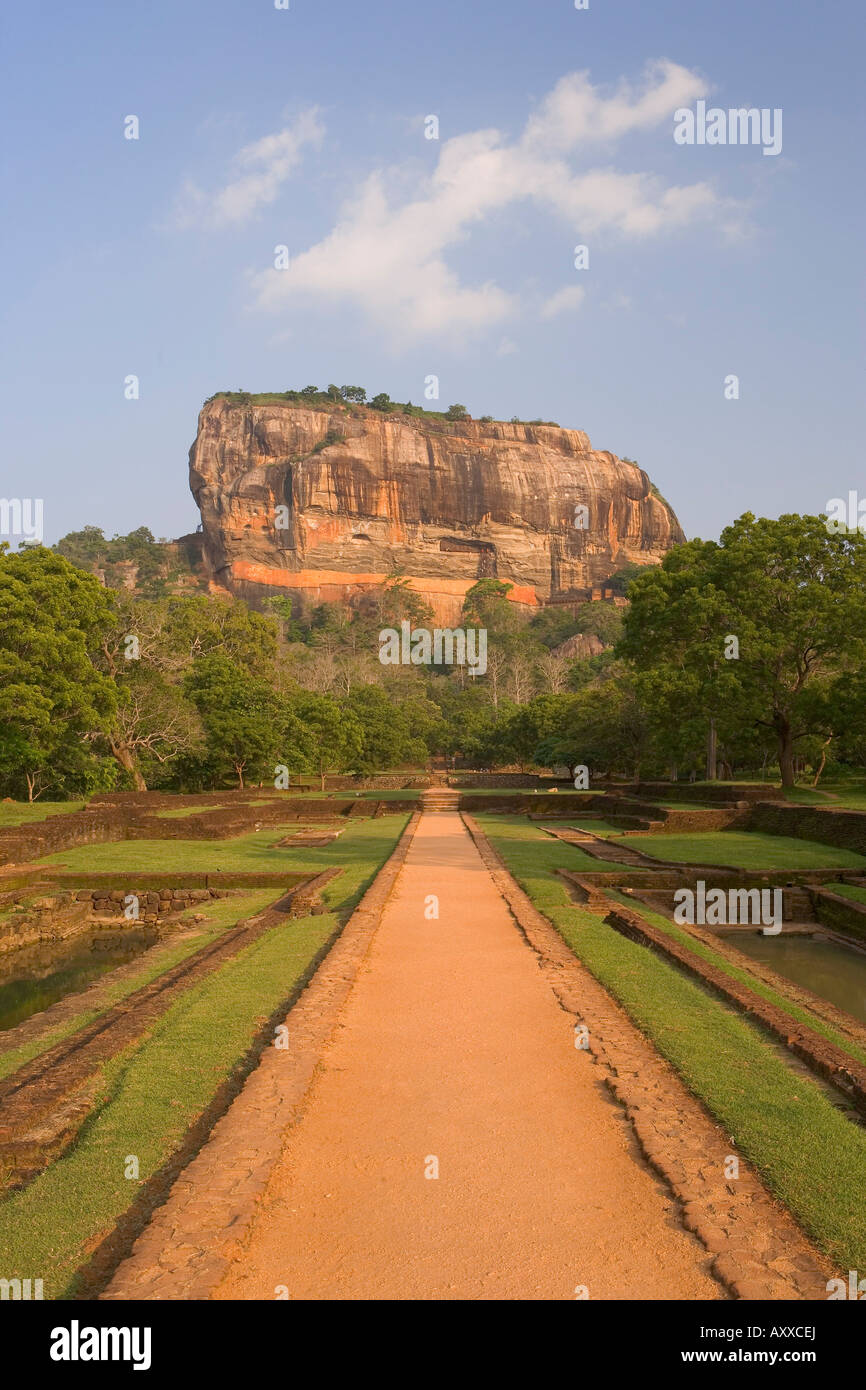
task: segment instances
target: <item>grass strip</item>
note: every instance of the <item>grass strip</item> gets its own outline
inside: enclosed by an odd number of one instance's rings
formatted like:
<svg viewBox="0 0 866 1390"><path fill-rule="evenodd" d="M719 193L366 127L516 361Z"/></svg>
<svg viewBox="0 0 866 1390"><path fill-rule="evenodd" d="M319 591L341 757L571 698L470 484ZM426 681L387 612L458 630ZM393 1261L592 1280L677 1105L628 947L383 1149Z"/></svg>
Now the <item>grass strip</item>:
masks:
<svg viewBox="0 0 866 1390"><path fill-rule="evenodd" d="M76 812L84 809L86 803L82 801L38 802L30 803L0 803L0 828L26 824L43 820L53 815Z"/></svg>
<svg viewBox="0 0 866 1390"><path fill-rule="evenodd" d="M310 870L317 873L334 864L348 869L356 858L365 861L368 840L352 831L366 822L341 822L346 828L337 840L319 849L300 846L296 849L277 845L289 830L299 829L297 821L288 820L281 826L273 826L223 840L181 839L124 841L84 846L55 853L39 862L48 865L61 865L76 871L119 871L126 877L135 872L201 871L205 872L238 871ZM406 822L406 814L385 816L370 821L371 826L383 828L372 832L373 841L380 834L386 839L396 840Z"/></svg>
<svg viewBox="0 0 866 1390"><path fill-rule="evenodd" d="M6 1277L43 1277L46 1298L61 1298L73 1295L76 1271L135 1199L141 1182L156 1173L180 1147L186 1131L207 1106L215 1092L247 1053L263 1023L292 991L336 927L336 915L326 913L272 929L213 976L190 989L158 1020L149 1036L102 1068L99 1101L72 1148L21 1192L12 1193L0 1205L0 1267ZM126 1179L125 1168L130 1154L138 1158L140 1181Z"/></svg>
<svg viewBox="0 0 866 1390"><path fill-rule="evenodd" d="M866 857L849 850L806 840L757 832L725 830L623 837L623 844L659 860L688 864L728 866L756 871L782 869L793 871L818 869L866 868Z"/></svg>
<svg viewBox="0 0 866 1390"><path fill-rule="evenodd" d="M822 884L822 887L836 894L850 899L859 903L866 903L866 888L851 884L835 882Z"/></svg>

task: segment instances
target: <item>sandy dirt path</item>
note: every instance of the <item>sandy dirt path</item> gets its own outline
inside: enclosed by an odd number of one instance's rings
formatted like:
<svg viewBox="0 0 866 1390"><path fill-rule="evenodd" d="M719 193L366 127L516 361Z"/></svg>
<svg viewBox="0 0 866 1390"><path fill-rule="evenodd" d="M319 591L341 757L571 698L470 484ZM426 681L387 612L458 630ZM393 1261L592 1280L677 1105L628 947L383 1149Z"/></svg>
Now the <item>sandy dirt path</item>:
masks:
<svg viewBox="0 0 866 1390"><path fill-rule="evenodd" d="M716 1299L725 1295L710 1274L707 1251L678 1221L675 1204L639 1156L627 1122L601 1083L590 1056L574 1048L573 1022L559 1005L456 813L424 814L370 950L273 1176L243 1250L214 1295L218 1299L274 1299L281 1286L292 1299L573 1299L581 1287L594 1299ZM424 915L433 894L438 897L438 919Z"/></svg>

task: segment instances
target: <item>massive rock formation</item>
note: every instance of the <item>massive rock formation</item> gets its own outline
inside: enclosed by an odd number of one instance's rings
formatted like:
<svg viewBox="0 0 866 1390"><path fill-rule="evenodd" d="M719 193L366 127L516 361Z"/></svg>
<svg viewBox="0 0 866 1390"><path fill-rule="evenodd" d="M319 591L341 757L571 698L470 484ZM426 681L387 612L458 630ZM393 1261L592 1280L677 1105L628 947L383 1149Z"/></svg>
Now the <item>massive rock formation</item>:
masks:
<svg viewBox="0 0 866 1390"><path fill-rule="evenodd" d="M256 603L277 592L292 595L299 610L324 601L347 602L383 582L397 567L430 604L439 622L457 622L464 594L482 576L510 581L512 600L528 607L582 599L627 562L655 563L684 536L676 518L639 467L592 448L586 433L543 425L433 419L336 404L332 408L279 403L243 404L217 396L203 408L190 458L190 486L201 513L204 557L213 591L227 590Z"/></svg>

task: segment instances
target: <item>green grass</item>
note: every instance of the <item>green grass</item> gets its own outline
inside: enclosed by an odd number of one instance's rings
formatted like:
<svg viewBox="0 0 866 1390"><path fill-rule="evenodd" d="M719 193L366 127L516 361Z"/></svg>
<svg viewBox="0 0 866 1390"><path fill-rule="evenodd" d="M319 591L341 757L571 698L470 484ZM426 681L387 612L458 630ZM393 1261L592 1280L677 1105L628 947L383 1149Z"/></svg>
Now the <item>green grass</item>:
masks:
<svg viewBox="0 0 866 1390"><path fill-rule="evenodd" d="M368 821L346 822L344 831L338 840L323 848L299 847L295 849L277 847L277 842L299 827L296 821L220 841L187 839L127 841L83 846L49 855L39 863L66 867L76 871L121 871L126 875L136 872L167 871L289 871L310 870L317 873L332 865L350 866L357 857L365 860L369 844L381 839L393 841L406 823L406 814L387 816Z"/></svg>
<svg viewBox="0 0 866 1390"><path fill-rule="evenodd" d="M728 866L756 871L781 869L804 870L827 868L866 868L866 857L848 850L801 839L754 832L728 830L677 834L642 835L638 837L625 836L622 843L652 857L677 863Z"/></svg>
<svg viewBox="0 0 866 1390"><path fill-rule="evenodd" d="M858 903L866 904L866 888L850 884L834 882L830 882L822 885L822 887L834 893L852 900Z"/></svg>
<svg viewBox="0 0 866 1390"><path fill-rule="evenodd" d="M138 1156L141 1181L156 1173L177 1150L187 1130L246 1053L264 1021L287 999L390 854L408 820L406 816L385 818L348 827L343 840L352 839L352 853L343 853L344 871L322 894L330 912L274 927L211 976L188 989L142 1039L106 1065L101 1073L99 1102L68 1152L24 1189L0 1201L0 1267L6 1277L43 1277L47 1298L72 1297L76 1287L76 1275L91 1250L110 1231L135 1198L140 1183L124 1178L126 1155ZM308 850L322 868L323 851ZM332 861L337 845L327 847Z"/></svg>
<svg viewBox="0 0 866 1390"><path fill-rule="evenodd" d="M570 903L564 885L553 877L530 828L521 836L485 816L482 824L537 907L548 916L578 956L624 1008L716 1118L780 1200L785 1202L810 1235L844 1268L866 1268L866 1130L848 1120L818 1083L793 1071L767 1035L657 955L620 935L595 915Z"/></svg>
<svg viewBox="0 0 866 1390"><path fill-rule="evenodd" d="M851 809L866 810L866 784L862 779L852 778L829 779L823 777L817 789L804 785L782 791L778 794L791 802L808 805L825 806L834 806Z"/></svg>
<svg viewBox="0 0 866 1390"><path fill-rule="evenodd" d="M0 827L6 827L43 820L52 815L75 812L83 809L86 803L82 801L71 801L53 802L37 801L33 803L0 802Z"/></svg>
<svg viewBox="0 0 866 1390"><path fill-rule="evenodd" d="M487 832L515 844L530 843L534 860L552 874L560 867L577 873L614 871L625 874L633 871L632 866L608 863L589 855L577 846L548 836L541 827L520 817L478 812L477 819Z"/></svg>
<svg viewBox="0 0 866 1390"><path fill-rule="evenodd" d="M848 786L841 786L837 788L828 787L827 791L833 793L830 804L849 809L866 810L866 787Z"/></svg>
<svg viewBox="0 0 866 1390"><path fill-rule="evenodd" d="M158 818L175 818L180 819L206 812L224 809L227 809L220 805L198 805L190 807L183 807L175 809L161 810L152 813Z"/></svg>
<svg viewBox="0 0 866 1390"><path fill-rule="evenodd" d="M216 973L174 1003L146 1039L106 1065L100 1080L100 1103L83 1128L74 1147L21 1192L11 1194L0 1205L0 1266L7 1278L38 1273L45 1280L45 1297L66 1298L74 1291L75 1275L93 1244L110 1231L135 1197L141 1183L124 1178L126 1155L138 1157L141 1180L150 1177L176 1152L186 1131L249 1048L262 1023L292 991L335 928L335 918L329 914L294 921L290 929L275 927Z"/></svg>

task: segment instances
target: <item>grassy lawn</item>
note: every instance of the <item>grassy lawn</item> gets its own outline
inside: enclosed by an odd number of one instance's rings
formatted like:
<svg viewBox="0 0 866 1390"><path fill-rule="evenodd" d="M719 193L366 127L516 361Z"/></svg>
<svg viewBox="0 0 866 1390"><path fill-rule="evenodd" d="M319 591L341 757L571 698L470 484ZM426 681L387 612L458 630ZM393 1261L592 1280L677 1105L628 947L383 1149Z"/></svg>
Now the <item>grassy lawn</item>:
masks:
<svg viewBox="0 0 866 1390"><path fill-rule="evenodd" d="M624 844L652 857L679 863L730 866L754 871L779 869L804 870L827 868L866 868L866 857L848 850L792 837L776 836L764 833L728 830L677 834L664 834L623 838Z"/></svg>
<svg viewBox="0 0 866 1390"><path fill-rule="evenodd" d="M98 1103L69 1151L22 1191L8 1195L0 1204L0 1265L5 1277L44 1277L46 1298L70 1297L76 1289L76 1271L134 1201L141 1183L159 1171L180 1146L189 1127L248 1052L265 1021L306 977L315 959L390 854L408 819L402 815L348 827L344 838L353 840L353 853L344 853L345 871L323 895L331 911L272 928L214 974L188 989L137 1043L105 1066L100 1076ZM139 1159L140 1182L125 1179L123 1165L131 1153ZM317 856L317 867L324 867L322 851L307 850L306 857ZM331 863L339 843L327 848Z"/></svg>
<svg viewBox="0 0 866 1390"><path fill-rule="evenodd" d="M199 805L190 807L183 807L175 809L160 810L149 813L154 815L158 818L173 818L180 819L206 812L224 809L221 805Z"/></svg>
<svg viewBox="0 0 866 1390"><path fill-rule="evenodd" d="M827 790L834 793L830 801L831 804L845 808L862 810L866 809L866 786L850 786L828 787Z"/></svg>
<svg viewBox="0 0 866 1390"><path fill-rule="evenodd" d="M836 894L853 900L858 903L866 904L866 888L850 884L834 882L829 882L821 886Z"/></svg>
<svg viewBox="0 0 866 1390"><path fill-rule="evenodd" d="M777 799L784 800L797 804L830 807L834 806L852 809L866 809L866 782L854 778L837 780L822 778L817 789L805 784L786 789L779 787L776 792Z"/></svg>
<svg viewBox="0 0 866 1390"><path fill-rule="evenodd" d="M278 848L277 842L299 826L296 821L220 841L188 840L154 840L128 841L84 846L59 852L39 861L79 871L120 871L124 874L155 871L241 871L308 870L317 873L330 866L351 867L356 860L366 861L370 845L382 841L395 841L408 819L404 813L397 816L385 816L366 822L361 820L347 822L340 838L326 847Z"/></svg>
<svg viewBox="0 0 866 1390"><path fill-rule="evenodd" d="M86 803L81 801L48 802L38 801L33 803L0 802L0 828L44 820L50 816L63 813L70 813L82 810Z"/></svg>
<svg viewBox="0 0 866 1390"><path fill-rule="evenodd" d="M516 845L530 844L533 859L551 875L560 867L575 872L602 872L610 870L625 874L633 871L630 865L613 864L594 858L575 845L550 837L538 826L521 817L483 813L477 813L478 822L488 834L497 836Z"/></svg>
<svg viewBox="0 0 866 1390"><path fill-rule="evenodd" d="M622 936L596 916L570 902L564 886L551 873L533 827L524 825L522 835L485 815L481 823L536 906L548 916L578 956L624 1008L716 1118L780 1200L788 1206L810 1235L844 1268L866 1268L866 1130L845 1118L817 1082L794 1072L759 1027L747 1021L655 954Z"/></svg>

